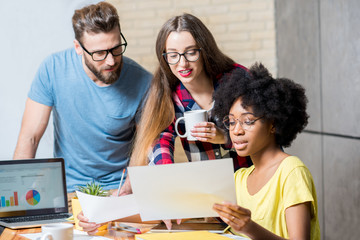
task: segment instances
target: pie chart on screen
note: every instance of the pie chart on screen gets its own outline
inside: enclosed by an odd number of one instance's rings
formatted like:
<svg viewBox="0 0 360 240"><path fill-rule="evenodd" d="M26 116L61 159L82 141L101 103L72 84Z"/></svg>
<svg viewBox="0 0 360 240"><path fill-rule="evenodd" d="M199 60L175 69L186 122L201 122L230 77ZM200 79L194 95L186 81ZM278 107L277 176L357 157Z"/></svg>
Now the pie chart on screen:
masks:
<svg viewBox="0 0 360 240"><path fill-rule="evenodd" d="M40 201L40 195L38 191L34 190L29 190L26 194L26 200L28 203L29 204L34 206L38 204Z"/></svg>

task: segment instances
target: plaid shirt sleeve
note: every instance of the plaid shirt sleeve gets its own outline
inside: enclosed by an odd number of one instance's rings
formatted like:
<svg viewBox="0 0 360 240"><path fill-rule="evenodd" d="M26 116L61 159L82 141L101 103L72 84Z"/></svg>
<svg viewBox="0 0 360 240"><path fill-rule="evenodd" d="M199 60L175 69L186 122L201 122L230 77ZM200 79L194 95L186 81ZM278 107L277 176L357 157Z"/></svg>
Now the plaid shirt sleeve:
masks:
<svg viewBox="0 0 360 240"><path fill-rule="evenodd" d="M168 164L174 163L174 151L175 139L177 135L175 131L175 122L178 116L183 115L185 109L178 95L182 96L181 92L185 91L178 88L176 92L173 93L173 100L175 111L175 118L171 124L161 133L159 138L155 142L152 150L149 154L149 165ZM180 133L182 131L179 129Z"/></svg>
<svg viewBox="0 0 360 240"><path fill-rule="evenodd" d="M157 139L153 147L153 149L151 153L150 151L149 161L150 161L149 165L166 164L170 164L174 163L174 146L176 134L174 128L174 121L170 126L161 133L159 139Z"/></svg>

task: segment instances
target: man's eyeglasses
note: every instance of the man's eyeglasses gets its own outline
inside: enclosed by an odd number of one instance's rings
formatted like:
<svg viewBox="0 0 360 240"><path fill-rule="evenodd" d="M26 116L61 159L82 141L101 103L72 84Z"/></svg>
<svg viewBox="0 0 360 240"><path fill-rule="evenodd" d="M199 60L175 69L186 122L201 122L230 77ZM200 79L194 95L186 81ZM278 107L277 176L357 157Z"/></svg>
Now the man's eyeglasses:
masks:
<svg viewBox="0 0 360 240"><path fill-rule="evenodd" d="M180 60L181 56L184 56L185 59L190 62L194 62L198 60L200 56L200 54L201 48L197 49L193 49L186 51L183 53L174 52L170 52L164 53L162 54L167 63L173 65L177 64Z"/></svg>
<svg viewBox="0 0 360 240"><path fill-rule="evenodd" d="M238 123L240 124L243 130L247 131L252 129L255 124L256 121L262 118L263 117L261 117L254 119L252 118L255 117L251 114L245 114L247 115L242 115L240 119L237 119L232 116L230 116L228 115L223 118L223 123L226 128L231 131L233 131Z"/></svg>
<svg viewBox="0 0 360 240"><path fill-rule="evenodd" d="M121 32L120 34L124 41L124 43L122 43L110 49L105 50L101 50L92 52L90 52L82 45L80 41L78 41L83 50L91 56L94 61L103 61L108 56L109 52L115 57L115 56L119 56L123 54L125 51L127 46L127 42L125 38Z"/></svg>

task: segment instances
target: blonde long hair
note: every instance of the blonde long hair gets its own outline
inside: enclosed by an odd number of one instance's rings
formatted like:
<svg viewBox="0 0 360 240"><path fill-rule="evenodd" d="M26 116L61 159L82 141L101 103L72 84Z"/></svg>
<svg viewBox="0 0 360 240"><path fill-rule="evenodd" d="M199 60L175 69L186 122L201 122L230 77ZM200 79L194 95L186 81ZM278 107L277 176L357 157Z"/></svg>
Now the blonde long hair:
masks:
<svg viewBox="0 0 360 240"><path fill-rule="evenodd" d="M175 115L174 104L172 100L172 94L175 90L177 85L179 84L179 80L171 71L168 64L165 60L162 55L165 51L167 38L171 32L176 32L187 31L192 35L196 42L198 47L202 49L201 54L204 64L204 69L209 78L215 81L219 75L232 69L235 62L230 58L221 52L218 47L213 36L206 26L196 17L190 14L185 13L179 16L176 16L168 20L162 27L158 35L156 43L156 52L159 63L152 80L146 102L143 109L140 122L138 126L135 141L134 141L130 164L132 166L148 164L148 154L153 144L159 137L162 132L174 121Z"/></svg>

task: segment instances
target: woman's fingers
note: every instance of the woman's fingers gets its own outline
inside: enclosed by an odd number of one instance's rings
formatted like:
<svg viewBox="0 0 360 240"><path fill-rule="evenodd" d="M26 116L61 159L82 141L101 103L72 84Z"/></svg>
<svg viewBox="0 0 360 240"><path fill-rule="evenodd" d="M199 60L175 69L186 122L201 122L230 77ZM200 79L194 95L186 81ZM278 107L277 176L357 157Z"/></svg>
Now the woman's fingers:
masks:
<svg viewBox="0 0 360 240"><path fill-rule="evenodd" d="M84 215L82 210L77 216L77 218L81 221L86 221L87 223L88 220Z"/></svg>
<svg viewBox="0 0 360 240"><path fill-rule="evenodd" d="M200 122L195 125L191 131L194 133L200 133L204 134L209 133L216 133L216 128L214 123L210 122Z"/></svg>
<svg viewBox="0 0 360 240"><path fill-rule="evenodd" d="M227 136L224 131L217 127L214 123L210 122L202 122L195 124L193 128L191 130L191 134L192 136L197 138L197 140L205 142L209 142L215 144L224 144L228 142Z"/></svg>
<svg viewBox="0 0 360 240"><path fill-rule="evenodd" d="M167 219L169 220L162 220L165 224L168 230L171 230L172 226L172 224L171 220Z"/></svg>
<svg viewBox="0 0 360 240"><path fill-rule="evenodd" d="M77 217L79 220L79 226L83 228L84 231L91 235L95 234L98 230L96 229L98 228L102 225L101 224L97 224L92 222L88 222L88 219L84 216L82 210L77 216Z"/></svg>
<svg viewBox="0 0 360 240"><path fill-rule="evenodd" d="M224 222L231 226L236 231L242 231L251 220L251 211L247 209L241 207L235 204L227 203L223 203L225 204L214 204L213 209L217 212Z"/></svg>
<svg viewBox="0 0 360 240"><path fill-rule="evenodd" d="M222 210L229 213L234 212L238 212L236 213L247 215L251 213L249 209L243 208L240 206L239 205L227 202L225 202L221 204L216 203L215 202L214 207Z"/></svg>

